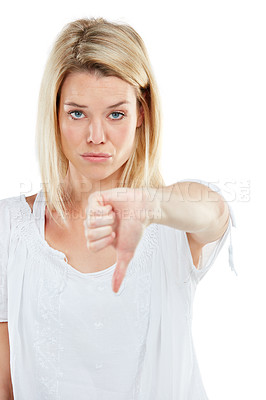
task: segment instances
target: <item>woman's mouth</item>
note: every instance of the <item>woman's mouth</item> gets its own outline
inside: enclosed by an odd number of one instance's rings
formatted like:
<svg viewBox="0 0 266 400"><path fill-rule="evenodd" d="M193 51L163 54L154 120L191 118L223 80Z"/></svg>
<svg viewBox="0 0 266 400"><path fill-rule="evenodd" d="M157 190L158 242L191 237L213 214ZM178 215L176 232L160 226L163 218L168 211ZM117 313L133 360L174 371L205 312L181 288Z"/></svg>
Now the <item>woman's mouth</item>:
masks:
<svg viewBox="0 0 266 400"><path fill-rule="evenodd" d="M85 153L81 155L84 160L94 162L101 162L109 160L112 156L110 154L106 153Z"/></svg>

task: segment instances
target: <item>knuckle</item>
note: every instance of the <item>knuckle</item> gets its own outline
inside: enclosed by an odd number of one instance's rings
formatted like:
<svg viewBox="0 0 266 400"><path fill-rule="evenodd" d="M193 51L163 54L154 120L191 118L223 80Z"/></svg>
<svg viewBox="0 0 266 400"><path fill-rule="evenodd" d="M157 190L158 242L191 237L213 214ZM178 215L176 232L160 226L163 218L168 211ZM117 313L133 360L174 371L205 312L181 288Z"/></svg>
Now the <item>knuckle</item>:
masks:
<svg viewBox="0 0 266 400"><path fill-rule="evenodd" d="M102 209L98 208L95 212L96 217L97 216L100 216L104 214L104 209L100 208Z"/></svg>
<svg viewBox="0 0 266 400"><path fill-rule="evenodd" d="M87 230L87 237L89 240L93 239L93 234L91 230Z"/></svg>
<svg viewBox="0 0 266 400"><path fill-rule="evenodd" d="M94 242L92 242L88 240L87 243L87 245L88 249L93 250L94 250L95 245Z"/></svg>
<svg viewBox="0 0 266 400"><path fill-rule="evenodd" d="M98 213L98 209L90 209L89 213L89 217L91 218L96 216Z"/></svg>
<svg viewBox="0 0 266 400"><path fill-rule="evenodd" d="M96 219L91 217L89 220L88 225L90 227L95 227L96 225Z"/></svg>

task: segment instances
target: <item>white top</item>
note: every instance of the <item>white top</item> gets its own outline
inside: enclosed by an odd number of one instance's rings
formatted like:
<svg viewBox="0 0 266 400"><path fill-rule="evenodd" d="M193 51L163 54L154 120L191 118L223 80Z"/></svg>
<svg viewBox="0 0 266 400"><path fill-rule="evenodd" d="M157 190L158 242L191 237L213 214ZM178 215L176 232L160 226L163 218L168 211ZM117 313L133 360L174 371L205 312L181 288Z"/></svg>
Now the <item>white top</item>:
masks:
<svg viewBox="0 0 266 400"><path fill-rule="evenodd" d="M50 247L44 237L44 222L45 202L44 193L40 190L35 201L32 214L24 195L0 200L0 321L8 321L10 346L11 373L15 400L161 400L207 400L196 358L191 329L193 300L196 286L212 265L231 230L231 225L236 226L230 204L230 224L222 238L204 246L198 269L194 266L186 233L164 225L152 224L145 229L118 294L112 291L111 282L116 263L103 271L92 273L81 273L67 263L64 253ZM205 184L221 193L218 187L203 181L187 179ZM230 240L229 261L233 271L232 245Z"/></svg>

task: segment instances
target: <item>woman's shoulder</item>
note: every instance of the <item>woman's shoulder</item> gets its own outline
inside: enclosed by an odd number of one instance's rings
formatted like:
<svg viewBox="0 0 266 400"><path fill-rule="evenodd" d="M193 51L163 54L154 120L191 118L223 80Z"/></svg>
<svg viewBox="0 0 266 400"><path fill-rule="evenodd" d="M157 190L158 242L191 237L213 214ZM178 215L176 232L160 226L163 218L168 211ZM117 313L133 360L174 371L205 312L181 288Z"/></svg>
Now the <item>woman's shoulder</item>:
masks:
<svg viewBox="0 0 266 400"><path fill-rule="evenodd" d="M6 210L11 207L12 207L12 204L15 208L15 206L20 204L23 200L23 197L20 195L15 196L7 197L0 199L0 212Z"/></svg>
<svg viewBox="0 0 266 400"><path fill-rule="evenodd" d="M7 197L0 199L0 229L6 228L6 224L10 225L10 220L22 218L24 214L26 217L33 208L33 204L37 194L32 195L27 197L23 194L24 195L20 194L15 196Z"/></svg>
<svg viewBox="0 0 266 400"><path fill-rule="evenodd" d="M17 207L19 196L14 196L12 197L11 197L0 199L0 244L5 241L5 238L8 238L10 230L12 224L11 219L12 221L12 208L13 210Z"/></svg>
<svg viewBox="0 0 266 400"><path fill-rule="evenodd" d="M25 203L25 199L29 205L32 209L35 200L38 193L37 193L30 196L27 196L27 197L23 194L7 197L0 199L0 206L3 207L7 207L13 204L21 204Z"/></svg>
<svg viewBox="0 0 266 400"><path fill-rule="evenodd" d="M11 197L7 197L0 199L0 213L2 213L9 209L9 207L13 204L15 205L19 203L20 197L21 196L13 196Z"/></svg>

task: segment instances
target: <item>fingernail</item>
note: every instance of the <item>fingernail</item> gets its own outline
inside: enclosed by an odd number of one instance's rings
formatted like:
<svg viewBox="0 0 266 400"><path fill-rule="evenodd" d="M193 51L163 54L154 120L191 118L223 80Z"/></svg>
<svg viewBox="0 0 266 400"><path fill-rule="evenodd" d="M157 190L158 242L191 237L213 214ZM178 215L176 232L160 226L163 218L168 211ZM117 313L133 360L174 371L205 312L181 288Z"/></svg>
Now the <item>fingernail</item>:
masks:
<svg viewBox="0 0 266 400"><path fill-rule="evenodd" d="M114 292L116 295L120 295L122 290L122 283L118 285L113 289L115 289Z"/></svg>
<svg viewBox="0 0 266 400"><path fill-rule="evenodd" d="M112 286L113 291L116 293L118 292L119 288L117 280L115 279Z"/></svg>
<svg viewBox="0 0 266 400"><path fill-rule="evenodd" d="M120 286L117 282L116 280L114 287L114 291L117 295L119 292Z"/></svg>

